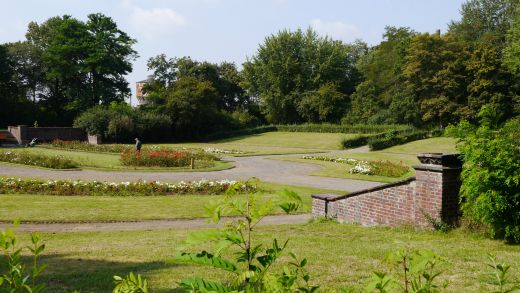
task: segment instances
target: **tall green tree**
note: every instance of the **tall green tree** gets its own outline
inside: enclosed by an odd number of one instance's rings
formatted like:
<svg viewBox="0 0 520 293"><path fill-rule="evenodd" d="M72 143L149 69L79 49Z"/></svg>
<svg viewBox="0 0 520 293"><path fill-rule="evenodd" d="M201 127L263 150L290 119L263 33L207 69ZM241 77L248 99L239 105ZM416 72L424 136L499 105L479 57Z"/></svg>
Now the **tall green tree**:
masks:
<svg viewBox="0 0 520 293"><path fill-rule="evenodd" d="M38 103L45 109L46 117L56 117L52 124L62 124L69 125L73 118L82 111L99 104L108 104L113 101L122 101L131 94L124 76L132 71L131 62L136 56L136 52L131 47L136 42L125 33L118 29L116 23L110 18L101 14L90 14L86 23L69 16L53 17L40 24L34 22L30 23L26 36L27 40L24 44L36 53L25 57L38 56L38 62L33 62L43 74L39 75L40 80L27 76L28 80L32 78L33 91L37 93Z"/></svg>
<svg viewBox="0 0 520 293"><path fill-rule="evenodd" d="M507 33L514 18L517 6L520 4L520 0L470 0L462 4L461 12L462 18L460 21L452 21L449 28L450 32L456 35L460 39L470 44L481 42L493 43L494 45L502 47L505 43Z"/></svg>
<svg viewBox="0 0 520 293"><path fill-rule="evenodd" d="M263 112L270 123L292 123L317 120L321 122L337 122L341 116L335 112L345 112L351 95L360 77L355 65L360 56L365 53L366 45L361 43L347 44L324 37L320 37L311 28L306 31L298 30L294 32L285 30L266 38L260 46L256 55L244 63L243 76L244 80L242 84L249 94L259 100ZM323 111L323 99L329 100L340 108L336 111Z"/></svg>
<svg viewBox="0 0 520 293"><path fill-rule="evenodd" d="M465 62L469 57L465 46L449 36L444 36L439 33L433 34L426 33L417 35L413 38L407 51L403 73L407 89L415 96L415 100L421 111L422 119L425 123L442 127L450 123L457 122L467 114L467 79Z"/></svg>
<svg viewBox="0 0 520 293"><path fill-rule="evenodd" d="M406 53L412 38L416 33L409 28L397 27L385 27L385 32L383 35L383 41L378 45L370 49L368 53L361 58L358 63L358 69L363 77L363 81L356 87L356 91L352 98L352 105L348 114L345 118L346 122L356 123L360 121L369 121L379 123L405 123L416 124L418 116L417 107L408 107L414 102L409 92L405 91L404 80L402 72L405 61ZM392 107L392 111L384 110Z"/></svg>

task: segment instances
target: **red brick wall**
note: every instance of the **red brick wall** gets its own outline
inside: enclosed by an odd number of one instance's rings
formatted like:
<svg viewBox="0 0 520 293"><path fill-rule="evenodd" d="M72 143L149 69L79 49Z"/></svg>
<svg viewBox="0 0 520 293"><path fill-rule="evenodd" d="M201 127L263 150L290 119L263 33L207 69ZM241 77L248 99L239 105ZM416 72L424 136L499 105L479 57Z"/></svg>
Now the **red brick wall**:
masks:
<svg viewBox="0 0 520 293"><path fill-rule="evenodd" d="M56 139L67 140L75 140L86 141L87 137L86 133L82 130L77 128L69 127L38 127L36 128L24 126L23 125L16 127L10 126L9 130L18 141L21 144L25 144L29 142L34 138L38 138L38 141L51 141Z"/></svg>
<svg viewBox="0 0 520 293"><path fill-rule="evenodd" d="M436 155L425 158L435 157L439 161L438 165L429 163L416 166L416 176L400 182L382 185L378 187L341 196L327 195L313 195L313 214L317 216L335 217L339 222L354 223L365 225L383 225L396 226L409 224L424 227L432 225L432 219L436 221L442 220L448 223L455 223L459 215L459 210L460 170L460 166L453 166L453 155ZM441 165L445 162L452 165Z"/></svg>

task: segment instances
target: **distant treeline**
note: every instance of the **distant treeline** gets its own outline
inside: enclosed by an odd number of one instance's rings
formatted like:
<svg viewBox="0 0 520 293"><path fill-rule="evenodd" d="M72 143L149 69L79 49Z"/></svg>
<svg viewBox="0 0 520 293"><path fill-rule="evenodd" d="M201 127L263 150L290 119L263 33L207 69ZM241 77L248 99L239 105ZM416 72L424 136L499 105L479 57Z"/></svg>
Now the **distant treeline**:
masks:
<svg viewBox="0 0 520 293"><path fill-rule="evenodd" d="M170 58L162 54L149 59L147 66L152 74L149 83L144 87L145 103L136 109L114 110L124 108L122 104L131 94L124 76L132 70L131 62L137 53L132 49L135 41L120 30L112 19L100 14L90 15L85 23L69 16L51 18L41 24L30 23L25 41L0 45L0 127L13 124L70 125L76 120L76 125L117 140L149 132L144 130L146 121L151 121L153 135L183 139L202 139L242 129L247 132L261 125L283 125L276 128L294 131L347 132L370 132L370 125L410 125L419 129L441 128L465 120L476 123L483 115L499 124L520 113L520 27L519 0L470 0L461 6L461 19L450 23L446 33L421 33L405 27L386 27L382 42L372 47L361 41L347 43L320 36L313 29L292 31L283 30L268 37L260 44L256 54L246 61L240 71L234 63L225 62L218 64L181 57ZM107 114L102 122L84 122L99 116L96 111ZM358 125L362 124L366 129L356 131Z"/></svg>

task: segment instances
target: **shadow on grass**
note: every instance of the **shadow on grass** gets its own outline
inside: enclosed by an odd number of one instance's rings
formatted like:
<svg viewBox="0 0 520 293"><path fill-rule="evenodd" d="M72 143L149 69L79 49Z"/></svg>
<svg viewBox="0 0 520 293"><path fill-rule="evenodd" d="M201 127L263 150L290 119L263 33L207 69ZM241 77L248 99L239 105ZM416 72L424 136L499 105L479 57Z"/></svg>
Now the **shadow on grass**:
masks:
<svg viewBox="0 0 520 293"><path fill-rule="evenodd" d="M46 284L45 292L71 292L75 290L79 292L111 292L114 287L113 276L116 275L123 277L132 272L136 274L141 274L145 279L152 271L183 266L183 264L176 264L156 261L150 262L118 262L101 260L85 259L64 255L57 254L55 255L44 255L40 257L39 265L49 265L42 274L39 281ZM175 292L186 292L180 288L157 288L152 291L158 293ZM22 260L28 264L32 262L32 258L26 257Z"/></svg>

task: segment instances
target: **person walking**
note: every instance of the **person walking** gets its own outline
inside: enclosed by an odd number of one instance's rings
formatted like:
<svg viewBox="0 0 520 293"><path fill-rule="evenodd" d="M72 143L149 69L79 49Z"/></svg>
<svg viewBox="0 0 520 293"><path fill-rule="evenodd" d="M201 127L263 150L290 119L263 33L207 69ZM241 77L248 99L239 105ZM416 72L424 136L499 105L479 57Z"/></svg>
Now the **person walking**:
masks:
<svg viewBox="0 0 520 293"><path fill-rule="evenodd" d="M135 151L138 153L140 153L142 145L141 141L137 138L135 138L135 143L136 141L135 147Z"/></svg>

